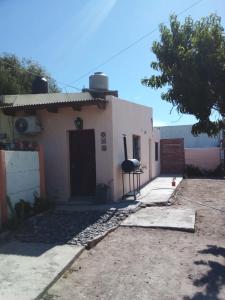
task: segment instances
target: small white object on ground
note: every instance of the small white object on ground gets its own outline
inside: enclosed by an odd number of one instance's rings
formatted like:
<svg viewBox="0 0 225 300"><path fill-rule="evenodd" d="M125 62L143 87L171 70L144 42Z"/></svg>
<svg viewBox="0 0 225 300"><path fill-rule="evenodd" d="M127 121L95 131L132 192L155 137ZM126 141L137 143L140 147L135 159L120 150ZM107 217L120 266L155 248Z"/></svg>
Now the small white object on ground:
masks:
<svg viewBox="0 0 225 300"><path fill-rule="evenodd" d="M170 198L182 180L183 179L181 176L177 176L175 180L176 184L175 186L172 186L172 183L174 176L159 176L141 189L141 193L140 197L137 198L137 200L143 202L141 203L147 206L156 205L167 205Z"/></svg>

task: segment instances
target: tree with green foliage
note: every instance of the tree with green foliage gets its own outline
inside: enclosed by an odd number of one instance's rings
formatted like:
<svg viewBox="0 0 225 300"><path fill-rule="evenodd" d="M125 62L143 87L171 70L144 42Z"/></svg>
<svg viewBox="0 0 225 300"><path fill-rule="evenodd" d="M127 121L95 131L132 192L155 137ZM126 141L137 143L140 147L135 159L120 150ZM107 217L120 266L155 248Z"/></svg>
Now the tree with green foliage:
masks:
<svg viewBox="0 0 225 300"><path fill-rule="evenodd" d="M19 94L28 94L32 92L32 82L35 76L41 76L45 77L48 81L49 88L49 92L59 92L60 90L57 85L55 80L46 72L46 70L37 63L29 59L20 59L14 55L4 54L6 55L0 56L0 95Z"/></svg>
<svg viewBox="0 0 225 300"><path fill-rule="evenodd" d="M161 96L163 100L170 102L177 110L180 114L190 114L195 116L198 121L192 128L192 133L196 135L200 133L206 133L210 136L215 135L222 129L225 129L225 42L224 29L221 24L221 18L215 14L211 15L194 22L191 17L186 17L183 24L180 23L176 15L170 16L170 27L160 24L160 41L153 41L152 50L158 60L151 63L151 67L157 72L149 78L144 78L141 84L158 89L164 87L169 88ZM218 117L213 122L211 117L213 112L217 112Z"/></svg>

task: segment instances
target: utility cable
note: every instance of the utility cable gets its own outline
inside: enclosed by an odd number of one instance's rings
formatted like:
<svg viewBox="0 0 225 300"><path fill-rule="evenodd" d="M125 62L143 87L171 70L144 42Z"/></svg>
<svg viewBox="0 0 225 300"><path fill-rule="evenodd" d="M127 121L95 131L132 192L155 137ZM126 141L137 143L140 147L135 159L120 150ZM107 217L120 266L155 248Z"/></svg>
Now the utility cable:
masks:
<svg viewBox="0 0 225 300"><path fill-rule="evenodd" d="M56 80L54 81L62 85L62 89L68 87L81 91L81 89L77 87L72 85L74 83L82 79L97 69L103 66L120 55L128 50L145 39L156 31L158 30L158 26L154 28L154 29L147 33L143 35L127 46L123 48L105 60L101 63L92 68L87 72L86 72L79 77L75 80L69 83L67 83ZM186 12L199 4L205 0L198 0L188 7L177 14L177 16L178 16L185 13ZM23 72L26 72L30 74L35 76L39 76L39 74L34 74L36 73L26 70L22 70L19 68L7 62L3 61L2 63L10 66ZM169 23L169 21L166 21L165 24Z"/></svg>
<svg viewBox="0 0 225 300"><path fill-rule="evenodd" d="M27 70L25 69L21 69L18 67L5 61L1 61L0 63L3 64L5 64L11 67L20 71L21 72L25 72L34 76L39 76L41 75ZM68 84L64 82L59 81L54 79L55 81L56 82L65 87L70 87L79 91L83 90L79 88Z"/></svg>
<svg viewBox="0 0 225 300"><path fill-rule="evenodd" d="M82 79L97 69L103 66L108 63L112 60L120 55L145 39L156 31L158 30L158 26L157 26L149 32L143 35L139 38L137 39L127 46L123 48L105 60L101 63L92 68L70 83L71 84L75 83ZM186 12L199 4L205 0L198 0L188 7L177 14L178 17ZM164 22L162 22L166 24L170 22L168 21Z"/></svg>

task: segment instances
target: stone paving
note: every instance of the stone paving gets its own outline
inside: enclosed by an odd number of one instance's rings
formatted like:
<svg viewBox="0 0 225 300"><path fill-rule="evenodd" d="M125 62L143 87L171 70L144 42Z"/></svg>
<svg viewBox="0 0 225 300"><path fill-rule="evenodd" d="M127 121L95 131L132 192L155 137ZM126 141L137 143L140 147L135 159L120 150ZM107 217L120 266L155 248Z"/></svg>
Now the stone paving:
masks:
<svg viewBox="0 0 225 300"><path fill-rule="evenodd" d="M65 244L86 246L89 241L109 230L119 225L123 219L124 219L128 216L129 212L125 210L110 209L106 210L91 210L77 211L72 208L69 210L55 210L47 212L39 216L26 220L23 225L18 231L15 236L17 240L24 242L30 242L52 244L60 245Z"/></svg>
<svg viewBox="0 0 225 300"><path fill-rule="evenodd" d="M55 210L47 212L39 216L27 220L19 230L16 235L17 239L24 242L36 242L56 244L62 244L81 245L85 246L87 242L102 234L108 230L117 226L129 215L139 209L141 205L147 206L156 205L167 205L170 198L176 188L182 179L181 177L176 177L176 186L172 186L173 176L160 176L148 184L141 190L141 194L137 201L124 201L119 203L95 205L77 205L71 202L58 206ZM130 218L134 218L136 216L130 216Z"/></svg>

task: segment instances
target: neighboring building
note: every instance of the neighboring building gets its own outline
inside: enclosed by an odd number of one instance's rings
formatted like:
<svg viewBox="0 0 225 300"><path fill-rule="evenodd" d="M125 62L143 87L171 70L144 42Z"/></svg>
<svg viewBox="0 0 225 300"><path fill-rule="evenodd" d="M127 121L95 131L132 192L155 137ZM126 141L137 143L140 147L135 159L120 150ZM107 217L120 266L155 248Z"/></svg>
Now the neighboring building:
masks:
<svg viewBox="0 0 225 300"><path fill-rule="evenodd" d="M155 143L159 143L159 134L152 128L152 109L148 107L120 99L117 92L108 90L108 78L103 74L99 73L90 77L90 88L80 93L32 94L28 95L4 96L0 105L5 114L13 116L14 124L14 143L21 141L27 145L32 142L43 144L45 159L46 181L46 189L48 197L57 201L65 201L69 199L84 199L83 196L91 197L95 194L96 186L103 183L109 187L109 201L118 201L123 194L121 164L124 159L123 134L127 134L128 158L139 158L144 172L141 176L141 185L145 184L160 173L159 145L157 156ZM128 192L128 182L126 181L126 192Z"/></svg>
<svg viewBox="0 0 225 300"><path fill-rule="evenodd" d="M161 153L162 165L162 173L165 165L166 170L176 169L176 165L179 163L180 170L182 169L182 165L193 165L203 169L213 170L223 161L224 151L221 147L221 141L222 135L220 134L214 137L210 137L206 134L200 134L197 136L192 135L191 131L192 129L192 125L179 125L175 126L169 126L157 127L160 131L161 144L164 145L162 149L166 149ZM170 158L168 161L168 152L170 152ZM172 151L168 151L169 148ZM181 158L178 161L178 157ZM165 146L167 144L167 149Z"/></svg>
<svg viewBox="0 0 225 300"><path fill-rule="evenodd" d="M182 138L184 139L184 148L202 148L219 147L220 145L220 136L218 133L218 135L214 137L210 137L206 134L202 133L197 136L192 135L191 131L192 129L192 125L178 125L176 126L167 126L159 127L161 139L165 139Z"/></svg>

